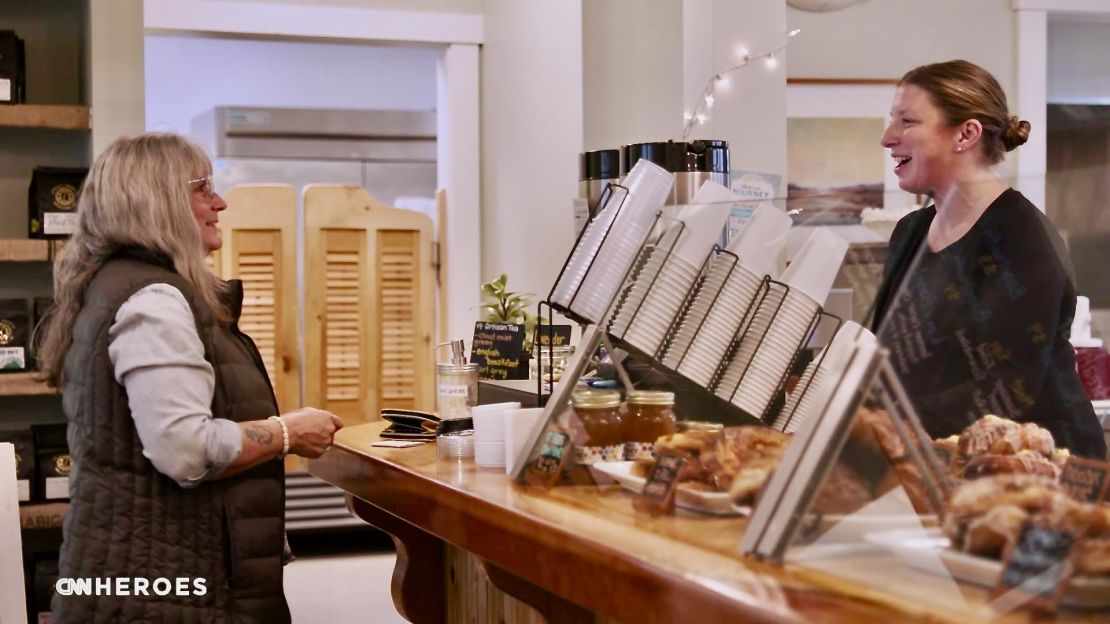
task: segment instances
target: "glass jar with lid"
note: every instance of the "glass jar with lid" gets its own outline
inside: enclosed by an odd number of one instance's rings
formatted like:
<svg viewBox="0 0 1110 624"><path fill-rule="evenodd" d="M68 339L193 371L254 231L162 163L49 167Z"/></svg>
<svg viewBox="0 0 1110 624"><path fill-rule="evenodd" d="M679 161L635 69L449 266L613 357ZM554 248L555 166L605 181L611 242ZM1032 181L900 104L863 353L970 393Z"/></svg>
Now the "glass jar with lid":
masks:
<svg viewBox="0 0 1110 624"><path fill-rule="evenodd" d="M628 392L626 412L622 415L622 434L625 444L625 460L654 460L654 443L660 437L672 434L676 431L676 420L674 410L674 392L640 390Z"/></svg>
<svg viewBox="0 0 1110 624"><path fill-rule="evenodd" d="M623 459L624 447L621 426L621 401L619 392L604 390L593 390L573 393L571 400L574 414L574 431L575 457L579 464L590 464L602 461L619 461Z"/></svg>
<svg viewBox="0 0 1110 624"><path fill-rule="evenodd" d="M530 366L530 378L535 379L540 376L546 382L557 382L561 380L562 374L565 370L574 351L574 347L569 345L543 346L536 345L534 348Z"/></svg>

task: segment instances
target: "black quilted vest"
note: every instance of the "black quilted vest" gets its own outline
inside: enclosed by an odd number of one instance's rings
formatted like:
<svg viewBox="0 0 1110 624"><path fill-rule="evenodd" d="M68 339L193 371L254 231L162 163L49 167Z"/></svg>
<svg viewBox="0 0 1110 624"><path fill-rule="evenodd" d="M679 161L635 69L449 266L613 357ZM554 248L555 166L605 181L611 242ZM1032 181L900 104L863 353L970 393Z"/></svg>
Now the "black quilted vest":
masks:
<svg viewBox="0 0 1110 624"><path fill-rule="evenodd" d="M213 365L216 377L212 416L240 422L267 418L278 413L275 398L256 346L238 330L236 320L228 327L216 321L187 282L174 272L165 258L133 250L119 255L102 266L84 293L84 304L73 327L73 342L65 358L64 410L69 422L68 441L74 462L70 480L71 506L64 522L60 567L61 577L86 578L140 577L149 579L205 578L205 595L159 596L151 590L148 596L55 596L52 607L57 622L165 622L198 623L247 622L288 622L290 618L282 587L284 484L283 462L275 459L228 479L209 481L187 490L156 470L145 457L130 414L126 390L115 381L108 351L108 331L120 306L139 289L154 283L167 283L179 289L192 308L207 360ZM233 282L228 305L237 320L243 299L241 283Z"/></svg>

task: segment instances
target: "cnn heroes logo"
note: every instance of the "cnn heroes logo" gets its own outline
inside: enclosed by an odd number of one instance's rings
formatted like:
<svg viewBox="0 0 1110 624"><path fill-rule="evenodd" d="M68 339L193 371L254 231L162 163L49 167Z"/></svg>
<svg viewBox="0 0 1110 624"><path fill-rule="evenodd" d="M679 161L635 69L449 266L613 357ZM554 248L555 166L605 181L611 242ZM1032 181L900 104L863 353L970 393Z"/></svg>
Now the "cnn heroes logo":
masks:
<svg viewBox="0 0 1110 624"><path fill-rule="evenodd" d="M206 579L179 577L172 579L161 577L152 580L140 577L72 578L59 578L55 585L55 591L61 596L203 596L207 594Z"/></svg>

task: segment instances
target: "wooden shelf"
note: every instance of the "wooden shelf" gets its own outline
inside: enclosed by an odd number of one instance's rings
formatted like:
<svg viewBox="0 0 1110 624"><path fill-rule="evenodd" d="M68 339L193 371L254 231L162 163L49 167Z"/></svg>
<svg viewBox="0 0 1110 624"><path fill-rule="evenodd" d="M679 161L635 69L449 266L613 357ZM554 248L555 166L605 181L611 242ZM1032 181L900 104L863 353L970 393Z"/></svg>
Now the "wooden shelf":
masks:
<svg viewBox="0 0 1110 624"><path fill-rule="evenodd" d="M6 239L0 239L0 262L51 262L64 244L64 240L7 239Z"/></svg>
<svg viewBox="0 0 1110 624"><path fill-rule="evenodd" d="M45 382L41 382L36 379L38 372L25 372L21 373L0 373L0 396L14 396L47 395L57 394L55 390L49 387Z"/></svg>
<svg viewBox="0 0 1110 624"><path fill-rule="evenodd" d="M0 107L0 127L46 128L63 130L88 132L91 128L90 121L90 109L86 106L52 105L5 105Z"/></svg>
<svg viewBox="0 0 1110 624"><path fill-rule="evenodd" d="M57 502L55 503L27 504L19 506L20 516L20 525L22 530L60 528L69 507L69 502Z"/></svg>

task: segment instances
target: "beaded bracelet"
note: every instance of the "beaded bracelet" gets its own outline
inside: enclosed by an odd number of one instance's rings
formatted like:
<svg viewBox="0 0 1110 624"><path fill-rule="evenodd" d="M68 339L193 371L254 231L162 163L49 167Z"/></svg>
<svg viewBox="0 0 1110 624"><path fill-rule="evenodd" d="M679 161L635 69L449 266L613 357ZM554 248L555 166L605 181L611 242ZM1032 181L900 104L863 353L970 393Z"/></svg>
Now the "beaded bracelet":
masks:
<svg viewBox="0 0 1110 624"><path fill-rule="evenodd" d="M270 416L269 420L276 420L280 425L282 430L283 440L282 449L278 458L283 458L289 453L289 432L286 424L281 416Z"/></svg>

